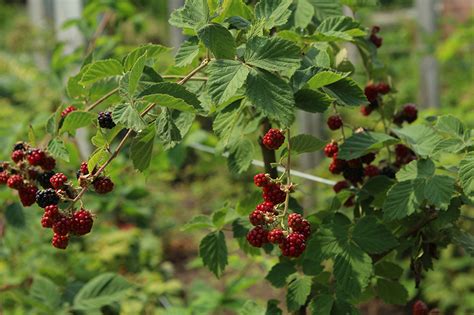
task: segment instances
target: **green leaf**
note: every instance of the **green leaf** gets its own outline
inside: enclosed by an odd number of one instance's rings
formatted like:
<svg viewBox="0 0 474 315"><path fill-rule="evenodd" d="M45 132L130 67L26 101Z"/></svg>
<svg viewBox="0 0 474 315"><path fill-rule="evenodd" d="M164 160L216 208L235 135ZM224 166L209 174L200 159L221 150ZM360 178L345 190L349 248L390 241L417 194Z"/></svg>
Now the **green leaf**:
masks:
<svg viewBox="0 0 474 315"><path fill-rule="evenodd" d="M290 312L298 310L301 306L305 304L307 298L310 293L311 289L311 277L307 276L296 276L294 280L288 285L288 289L286 298L288 310Z"/></svg>
<svg viewBox="0 0 474 315"><path fill-rule="evenodd" d="M218 60L210 62L208 70L209 74L207 85L209 93L213 101L217 104L221 104L233 97L245 82L249 73L249 68L240 62L231 60Z"/></svg>
<svg viewBox="0 0 474 315"><path fill-rule="evenodd" d="M261 0L255 7L255 17L264 21L264 27L269 30L275 26L279 26L285 24L290 16L292 12L288 9L292 2L292 0Z"/></svg>
<svg viewBox="0 0 474 315"><path fill-rule="evenodd" d="M415 160L404 166L396 175L398 181L402 181L420 178L427 178L433 176L435 171L435 166L433 161L429 159L421 159L419 160Z"/></svg>
<svg viewBox="0 0 474 315"><path fill-rule="evenodd" d="M48 152L55 157L63 160L67 162L70 160L69 153L63 141L57 138L54 138L49 141L48 146Z"/></svg>
<svg viewBox="0 0 474 315"><path fill-rule="evenodd" d="M474 236L471 234L464 231L455 229L454 231L453 229L453 243L457 245L462 247L469 255L474 256Z"/></svg>
<svg viewBox="0 0 474 315"><path fill-rule="evenodd" d="M381 133L369 132L363 131L365 132L354 133L351 137L347 138L345 142L341 145L339 149L338 158L342 159L347 160L358 158L372 151L380 149L384 147L384 145L390 145L394 144L398 142L398 140L388 135Z"/></svg>
<svg viewBox="0 0 474 315"><path fill-rule="evenodd" d="M24 208L20 205L21 204L16 202L11 204L10 204L5 208L5 212L4 213L7 224L12 227L21 229L25 227L26 223L24 211Z"/></svg>
<svg viewBox="0 0 474 315"><path fill-rule="evenodd" d="M229 23L229 29L234 28L240 30L244 30L248 29L251 25L251 22L246 19L241 17L242 16L232 16L225 19L226 24L227 23ZM235 1L227 1L231 3L237 2ZM242 0L238 0L240 1Z"/></svg>
<svg viewBox="0 0 474 315"><path fill-rule="evenodd" d="M310 0L298 0L296 6L296 8L294 14L294 22L295 26L302 29L306 28L311 21L313 17L314 13L314 8L309 1Z"/></svg>
<svg viewBox="0 0 474 315"><path fill-rule="evenodd" d="M109 157L109 155L107 151L103 148L98 148L91 156L88 161L88 168L89 170L93 170L96 166L102 165Z"/></svg>
<svg viewBox="0 0 474 315"><path fill-rule="evenodd" d="M135 49L128 54L125 58L124 63L124 70L127 71L131 70L133 66L137 63L138 59L145 55L147 59L151 59L156 58L163 53L170 51L170 48L161 45L155 44L146 44L141 46L140 46Z"/></svg>
<svg viewBox="0 0 474 315"><path fill-rule="evenodd" d="M446 115L438 118L435 128L440 131L449 134L449 135L463 139L465 134L466 129L463 123L457 118L451 115Z"/></svg>
<svg viewBox="0 0 474 315"><path fill-rule="evenodd" d="M46 306L51 310L56 310L59 308L61 301L61 294L59 289L57 285L52 281L48 278L40 276L41 275L36 275L33 280L32 284L29 291L29 295L34 299L41 302L42 304Z"/></svg>
<svg viewBox="0 0 474 315"><path fill-rule="evenodd" d="M280 262L276 264L275 264L269 272L265 278L267 280L272 284L272 286L279 288L284 287L286 284L287 278L292 274L296 272L296 270L294 266L295 265L290 262Z"/></svg>
<svg viewBox="0 0 474 315"><path fill-rule="evenodd" d="M334 17L329 17L323 20L321 24L317 27L317 31L322 32L320 33L325 33L333 31L345 32L359 27L360 25L359 23L352 18L347 16L332 16Z"/></svg>
<svg viewBox="0 0 474 315"><path fill-rule="evenodd" d="M474 152L469 152L461 161L459 165L459 172L458 174L461 185L465 194L472 197L474 190Z"/></svg>
<svg viewBox="0 0 474 315"><path fill-rule="evenodd" d="M123 103L118 105L113 108L112 115L113 121L118 124L123 124L127 128L137 131L141 130L147 127L145 122L138 112L137 109L130 104Z"/></svg>
<svg viewBox="0 0 474 315"><path fill-rule="evenodd" d="M331 315L331 311L334 303L334 297L330 295L324 294L320 295L318 295L313 298L310 304L311 315Z"/></svg>
<svg viewBox="0 0 474 315"><path fill-rule="evenodd" d="M394 133L410 145L411 149L417 154L423 157L430 156L434 148L438 142L443 139L437 134L433 128L423 125L411 125L400 129L393 129Z"/></svg>
<svg viewBox="0 0 474 315"><path fill-rule="evenodd" d="M99 309L104 306L120 300L126 293L129 288L131 288L131 284L125 279L123 277L113 273L104 273L92 279L83 286L75 296L73 304L73 309L78 310L84 310Z"/></svg>
<svg viewBox="0 0 474 315"><path fill-rule="evenodd" d="M376 289L376 293L385 303L390 304L405 305L408 300L408 293L406 289L403 285L398 282L381 278L380 277L377 281Z"/></svg>
<svg viewBox="0 0 474 315"><path fill-rule="evenodd" d="M289 41L276 37L266 38L257 36L252 38L247 42L244 57L246 64L252 65L269 71L273 71L289 73L293 73L300 65L300 52L298 46Z"/></svg>
<svg viewBox="0 0 474 315"><path fill-rule="evenodd" d="M182 140L189 130L194 120L195 116L190 113L176 111L165 109L161 113L156 122L158 136L162 143L165 150L172 148Z"/></svg>
<svg viewBox="0 0 474 315"><path fill-rule="evenodd" d="M350 73L341 73L332 71L328 71L324 70L326 71L320 71L313 76L308 82L308 84L311 89L315 89L326 86L341 80L347 77Z"/></svg>
<svg viewBox="0 0 474 315"><path fill-rule="evenodd" d="M83 85L88 85L98 81L105 78L109 77L122 75L124 70L120 62L114 59L108 59L106 60L100 60L90 64L87 69L84 73L80 82Z"/></svg>
<svg viewBox="0 0 474 315"><path fill-rule="evenodd" d="M448 138L450 139L445 139L441 140L437 143L436 144L432 151L433 155L437 154L441 152L456 153L458 153L465 148L465 144L462 139L454 138Z"/></svg>
<svg viewBox="0 0 474 315"><path fill-rule="evenodd" d="M241 133L239 130L243 121L243 106L240 106L240 102L235 102L225 108L220 112L216 116L213 123L213 128L214 132L218 135L223 146L226 147L231 144L237 141Z"/></svg>
<svg viewBox="0 0 474 315"><path fill-rule="evenodd" d="M282 79L271 73L261 70L257 70L253 69L250 73L247 79L247 84L246 95L252 104L270 118L278 121L285 126L289 126L294 121L294 100L293 93L289 85Z"/></svg>
<svg viewBox="0 0 474 315"><path fill-rule="evenodd" d="M329 16L340 15L342 15L342 8L341 4L337 1L331 0L309 0L309 1L313 6L315 10L315 14L318 19L321 20Z"/></svg>
<svg viewBox="0 0 474 315"><path fill-rule="evenodd" d="M355 226L353 231L352 238L354 241L361 249L370 254L379 254L387 251L393 248L398 245L398 241L390 231L382 224L378 223L376 218L373 216L365 216L357 222Z"/></svg>
<svg viewBox="0 0 474 315"><path fill-rule="evenodd" d="M199 28L198 35L199 37L204 44L214 55L218 59L234 59L236 52L236 48L235 41L231 33L224 26L215 23L211 23L206 25L200 29Z"/></svg>
<svg viewBox="0 0 474 315"><path fill-rule="evenodd" d="M313 152L322 149L326 144L325 142L311 135L307 134L299 134L299 135L292 137L291 137L290 141L291 147L291 151L298 154L302 153Z"/></svg>
<svg viewBox="0 0 474 315"><path fill-rule="evenodd" d="M199 249L199 254L203 261L204 265L208 267L217 277L221 276L225 268L228 263L227 258L227 247L225 241L225 237L222 231L216 231L210 233L203 238L200 244Z"/></svg>
<svg viewBox="0 0 474 315"><path fill-rule="evenodd" d="M185 6L173 12L172 11L169 21L171 25L181 28L189 28L197 30L207 22L209 14L209 8L206 0L186 0L184 5Z"/></svg>
<svg viewBox="0 0 474 315"><path fill-rule="evenodd" d="M232 146L227 160L230 171L234 173L240 174L248 170L252 162L255 152L255 150L253 142L246 138L241 139Z"/></svg>
<svg viewBox="0 0 474 315"><path fill-rule="evenodd" d="M446 209L448 206L452 197L455 192L455 179L451 177L443 175L434 175L426 180L424 187L424 195L427 200L432 204L439 208Z"/></svg>
<svg viewBox="0 0 474 315"><path fill-rule="evenodd" d="M72 134L74 134L76 130L76 129L88 126L92 124L95 120L97 116L90 112L78 111L73 111L66 116L61 127L61 132L68 132Z"/></svg>
<svg viewBox="0 0 474 315"><path fill-rule="evenodd" d="M238 313L238 315L262 315L265 311L265 310L262 306L258 305L255 301L251 300L249 300L245 302L239 310Z"/></svg>
<svg viewBox="0 0 474 315"><path fill-rule="evenodd" d="M394 280L398 280L402 275L404 270L398 265L394 263L386 261L381 261L374 265L374 269L375 275L389 279Z"/></svg>
<svg viewBox="0 0 474 315"><path fill-rule="evenodd" d="M317 113L323 113L329 108L332 103L332 99L325 94L318 91L313 90L309 89L300 89L295 95L295 103L296 107L300 109L308 112Z"/></svg>
<svg viewBox="0 0 474 315"><path fill-rule="evenodd" d="M144 69L146 58L146 51L144 54L137 59L130 72L128 84L128 93L130 97L133 97L137 88L139 81Z"/></svg>
<svg viewBox="0 0 474 315"><path fill-rule="evenodd" d="M206 215L196 215L183 226L182 225L181 231L189 231L197 229L211 228L214 227L210 217Z"/></svg>
<svg viewBox="0 0 474 315"><path fill-rule="evenodd" d="M133 162L135 169L142 171L146 170L149 166L151 161L153 149L154 142L156 133L156 128L154 124L152 124L147 127L139 132L137 134L132 140L130 152L131 152L131 158Z"/></svg>
<svg viewBox="0 0 474 315"><path fill-rule="evenodd" d="M342 105L353 106L359 106L368 103L367 99L363 91L352 78L347 77L334 83L328 85L323 88L329 95L335 98L338 104Z"/></svg>
<svg viewBox="0 0 474 315"><path fill-rule="evenodd" d="M281 315L283 314L282 310L278 307L279 301L277 300L272 299L267 301L267 307L265 313L265 315Z"/></svg>
<svg viewBox="0 0 474 315"><path fill-rule="evenodd" d="M183 43L178 50L175 57L175 62L176 66L181 67L187 66L187 65L191 64L198 55L199 53L199 42L197 38L193 37L188 40L184 42Z"/></svg>
<svg viewBox="0 0 474 315"><path fill-rule="evenodd" d="M387 194L383 209L384 211L384 219L389 221L393 220L402 219L411 214L415 212L418 207L420 203L419 198L420 200L419 192L415 189L419 188L420 180L411 180L397 183L391 187Z"/></svg>
<svg viewBox="0 0 474 315"><path fill-rule="evenodd" d="M141 97L150 102L156 102L160 106L168 107L171 109L176 109L182 111L192 111L191 105L195 110L202 110L200 103L195 94L189 91L183 86L179 84L170 82L162 82L150 86L140 93L139 97Z"/></svg>

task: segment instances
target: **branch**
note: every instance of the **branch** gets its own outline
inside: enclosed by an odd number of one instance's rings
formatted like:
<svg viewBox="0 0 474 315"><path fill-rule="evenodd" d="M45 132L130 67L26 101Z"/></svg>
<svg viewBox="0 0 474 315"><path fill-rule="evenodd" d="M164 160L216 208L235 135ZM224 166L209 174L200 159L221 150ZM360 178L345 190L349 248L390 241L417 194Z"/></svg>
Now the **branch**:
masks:
<svg viewBox="0 0 474 315"><path fill-rule="evenodd" d="M206 66L210 61L210 59L206 58L205 58L200 65L193 70L191 72L177 83L181 85L187 82L190 79L198 72Z"/></svg>
<svg viewBox="0 0 474 315"><path fill-rule="evenodd" d="M101 21L92 37L89 42L89 44L87 48L86 55L88 55L94 50L98 37L102 34L113 15L113 12L109 11L107 12L106 12L101 20Z"/></svg>
<svg viewBox="0 0 474 315"><path fill-rule="evenodd" d="M186 76L178 75L163 75L162 78L167 79L182 79ZM208 79L208 77L199 77L195 76L189 79L190 80L203 81L207 81Z"/></svg>
<svg viewBox="0 0 474 315"><path fill-rule="evenodd" d="M118 87L104 95L96 101L90 105L84 110L86 111L90 111L92 110L100 104L111 96L115 94L119 89Z"/></svg>
<svg viewBox="0 0 474 315"><path fill-rule="evenodd" d="M271 163L276 163L276 157L275 152L274 150L270 150L263 145L262 139L265 134L271 127L271 125L268 119L265 119L262 124L262 136L259 141L259 143L261 148L262 156L264 164L265 172L271 175L269 176L275 179L278 177L277 167L272 167Z"/></svg>

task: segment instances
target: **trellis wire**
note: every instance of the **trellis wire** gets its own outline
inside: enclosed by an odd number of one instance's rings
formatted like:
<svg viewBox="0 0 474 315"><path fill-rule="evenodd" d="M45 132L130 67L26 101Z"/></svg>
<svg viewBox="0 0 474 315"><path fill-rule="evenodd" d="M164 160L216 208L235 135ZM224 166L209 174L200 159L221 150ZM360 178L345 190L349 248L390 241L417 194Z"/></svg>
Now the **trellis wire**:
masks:
<svg viewBox="0 0 474 315"><path fill-rule="evenodd" d="M294 176L306 179L311 181L333 186L336 182L331 180L316 176L292 169L291 171ZM216 150L212 147L198 143L191 143L187 145L194 149L208 153L212 154L216 154ZM264 167L264 162L259 160L252 160L252 164L260 167ZM280 166L276 169L282 173L286 170ZM221 156L228 157L229 153L223 153Z"/></svg>

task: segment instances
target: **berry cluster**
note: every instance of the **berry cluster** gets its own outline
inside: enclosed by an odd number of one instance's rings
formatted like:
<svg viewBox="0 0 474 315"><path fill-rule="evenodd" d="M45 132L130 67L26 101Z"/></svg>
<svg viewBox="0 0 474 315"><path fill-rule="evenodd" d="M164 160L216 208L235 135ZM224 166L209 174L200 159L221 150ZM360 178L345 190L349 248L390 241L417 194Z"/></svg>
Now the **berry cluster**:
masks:
<svg viewBox="0 0 474 315"><path fill-rule="evenodd" d="M380 27L378 26L373 26L371 30L371 34L369 38L370 41L378 48L379 48L382 46L383 38L377 35L380 31Z"/></svg>
<svg viewBox="0 0 474 315"><path fill-rule="evenodd" d="M53 170L57 162L43 150L32 147L26 143L20 142L14 146L11 156L13 163L4 162L0 164L0 185L5 185L10 188L18 191L20 202L26 207L31 206L36 202L39 207L44 208L44 213L41 220L41 225L46 228L52 228L54 233L52 240L52 246L63 249L67 247L70 235L84 235L90 232L93 224L93 216L89 211L82 208L76 211L74 207L74 200L78 195L78 189L92 185L97 193L104 194L113 190L114 185L110 178L103 176L92 176L89 172L86 161L82 163L77 175L80 187L74 188L64 173L57 173ZM58 204L64 204L66 209L60 209ZM38 189L39 185L44 189Z"/></svg>
<svg viewBox="0 0 474 315"><path fill-rule="evenodd" d="M364 116L369 116L371 112L379 107L379 97L382 95L388 94L391 90L390 86L386 83L382 82L376 84L371 82L366 85L364 90L364 94L369 102L369 105L361 107L361 111Z"/></svg>
<svg viewBox="0 0 474 315"><path fill-rule="evenodd" d="M403 122L413 123L418 117L418 111L415 105L413 104L405 104L403 108L394 115L393 119L393 123L394 123L399 126L401 126Z"/></svg>
<svg viewBox="0 0 474 315"><path fill-rule="evenodd" d="M98 121L99 125L101 128L110 129L114 128L116 125L112 118L112 113L108 111L106 112L99 112L98 115Z"/></svg>
<svg viewBox="0 0 474 315"><path fill-rule="evenodd" d="M262 142L265 147L270 150L276 150L281 147L285 140L285 137L283 133L278 129L272 128L268 130L268 131L264 136L262 140Z"/></svg>

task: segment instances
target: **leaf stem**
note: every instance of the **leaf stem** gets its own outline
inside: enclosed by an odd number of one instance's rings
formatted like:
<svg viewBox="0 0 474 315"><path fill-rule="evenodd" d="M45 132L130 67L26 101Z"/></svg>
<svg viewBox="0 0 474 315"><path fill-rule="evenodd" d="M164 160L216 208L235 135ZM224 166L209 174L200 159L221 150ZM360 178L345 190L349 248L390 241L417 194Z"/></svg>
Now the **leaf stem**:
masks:
<svg viewBox="0 0 474 315"><path fill-rule="evenodd" d="M182 79L186 76L180 75L163 75L162 78L167 79ZM189 79L190 80L203 81L207 81L208 79L208 77L203 77L195 76Z"/></svg>
<svg viewBox="0 0 474 315"><path fill-rule="evenodd" d="M207 66L210 61L210 59L209 58L205 58L200 65L193 70L191 72L178 82L178 84L182 85L192 78L195 74L205 67Z"/></svg>

